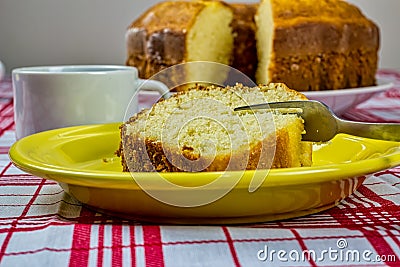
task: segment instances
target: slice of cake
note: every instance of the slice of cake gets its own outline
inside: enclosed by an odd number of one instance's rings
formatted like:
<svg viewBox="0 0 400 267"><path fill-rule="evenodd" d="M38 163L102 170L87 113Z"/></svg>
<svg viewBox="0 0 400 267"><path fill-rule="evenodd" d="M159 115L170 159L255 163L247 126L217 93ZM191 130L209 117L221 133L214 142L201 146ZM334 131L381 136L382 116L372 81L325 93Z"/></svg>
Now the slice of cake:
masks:
<svg viewBox="0 0 400 267"><path fill-rule="evenodd" d="M168 1L159 3L148 10L130 25L126 35L128 58L126 64L138 68L140 77L149 78L163 69L176 64L194 61L207 61L216 62L228 65L232 62L233 39L231 25L233 14L232 9L224 3L219 1ZM212 71L207 69L203 71L201 78L205 79L209 75L216 75ZM187 78L187 80L196 80L197 76Z"/></svg>
<svg viewBox="0 0 400 267"><path fill-rule="evenodd" d="M144 110L131 118L121 126L121 144L117 153L122 159L123 170L135 172L150 171L168 172L187 171L193 172L276 168L311 166L312 144L301 140L304 129L303 119L296 114L281 113L275 110L233 111L235 107L252 104L279 101L306 99L304 95L289 89L283 84L279 84L249 88L239 84L234 87L223 88L214 86L202 87L178 93L167 99L156 103L151 109Z"/></svg>
<svg viewBox="0 0 400 267"><path fill-rule="evenodd" d="M378 64L379 30L377 26L363 15L358 8L344 1L338 0L262 0L256 15L256 31L258 58L258 66L256 74L257 83L284 82L289 87L300 91L325 90L370 86L375 84L375 76Z"/></svg>

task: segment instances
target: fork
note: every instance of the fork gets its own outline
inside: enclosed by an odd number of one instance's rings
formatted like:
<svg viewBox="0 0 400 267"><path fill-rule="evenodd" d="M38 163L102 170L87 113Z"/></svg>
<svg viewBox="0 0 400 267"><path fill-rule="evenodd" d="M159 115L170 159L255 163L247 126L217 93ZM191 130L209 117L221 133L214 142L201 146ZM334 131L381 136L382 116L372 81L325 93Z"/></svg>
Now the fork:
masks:
<svg viewBox="0 0 400 267"><path fill-rule="evenodd" d="M344 133L361 137L393 141L400 142L400 123L370 123L350 121L338 118L330 108L321 102L313 100L308 100L306 101L298 101L276 102L244 106L235 108L234 111L258 109L286 109L291 108L302 109L298 112L286 112L289 113L298 113L304 120L305 133L302 138L303 141L323 142L331 140L336 135L339 133Z"/></svg>

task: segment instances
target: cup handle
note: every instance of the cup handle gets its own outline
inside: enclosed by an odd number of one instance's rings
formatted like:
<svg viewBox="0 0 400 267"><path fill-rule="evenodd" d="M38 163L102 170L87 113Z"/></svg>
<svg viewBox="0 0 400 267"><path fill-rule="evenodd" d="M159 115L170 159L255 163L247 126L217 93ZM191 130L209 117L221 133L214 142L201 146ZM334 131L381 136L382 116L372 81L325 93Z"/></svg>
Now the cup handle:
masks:
<svg viewBox="0 0 400 267"><path fill-rule="evenodd" d="M154 91L155 91L159 92L161 96L165 99L169 98L171 95L171 94L168 87L163 83L159 81L153 80L139 79L139 90Z"/></svg>

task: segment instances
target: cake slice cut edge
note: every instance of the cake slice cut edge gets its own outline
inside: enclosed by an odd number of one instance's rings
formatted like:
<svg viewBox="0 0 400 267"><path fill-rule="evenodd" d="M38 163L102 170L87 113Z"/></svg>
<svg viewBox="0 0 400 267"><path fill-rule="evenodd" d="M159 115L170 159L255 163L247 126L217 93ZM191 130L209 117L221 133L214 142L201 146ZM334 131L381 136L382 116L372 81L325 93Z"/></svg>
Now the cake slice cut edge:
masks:
<svg viewBox="0 0 400 267"><path fill-rule="evenodd" d="M232 111L235 107L248 104L255 104L269 102L307 99L302 94L287 88L284 84L277 83L251 88L239 85L224 88L215 86L201 87L176 94L170 98L157 103L150 109L144 110L132 117L120 127L121 142L117 153L121 158L123 171L140 172L177 172L186 171L191 172L210 171L247 170L309 166L312 164L312 143L300 141L304 130L304 121L296 114L285 114L263 110L239 112Z"/></svg>

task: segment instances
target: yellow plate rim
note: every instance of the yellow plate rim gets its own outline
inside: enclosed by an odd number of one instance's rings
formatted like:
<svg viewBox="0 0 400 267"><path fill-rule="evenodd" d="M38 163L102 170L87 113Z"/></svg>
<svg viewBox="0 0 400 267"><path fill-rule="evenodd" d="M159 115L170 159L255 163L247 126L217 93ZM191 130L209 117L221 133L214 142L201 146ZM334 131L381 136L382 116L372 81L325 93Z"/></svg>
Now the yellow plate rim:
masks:
<svg viewBox="0 0 400 267"><path fill-rule="evenodd" d="M9 151L9 156L13 164L22 170L29 173L40 177L77 185L99 187L103 188L111 186L107 181L114 182L113 188L126 188L127 183L132 183L132 177L130 173L126 173L114 171L100 171L80 169L73 169L37 161L30 158L24 148L28 143L37 142L40 146L39 140L50 142L57 142L58 138L65 138L66 142L84 136L83 132L87 132L92 136L100 136L107 133L118 131L120 123L107 124L76 126L46 131L28 136L15 142L11 147ZM351 162L307 167L301 167L281 169L271 169L268 174L268 182L262 185L268 187L301 184L305 184L339 180L345 178L368 175L373 173L400 165L400 142L391 142L387 141L366 139L347 135L339 135L334 138L345 138L362 143L368 140L374 144L385 143L388 147L399 148L394 151L375 157ZM237 177L237 175L243 175L237 186L247 187L254 173L260 171L246 171L242 172L226 171L227 172L173 173L162 173L163 177L181 184L191 180L190 177L196 178L201 177L207 178L216 177L223 175L228 176ZM150 179L160 173L133 173L134 177Z"/></svg>

